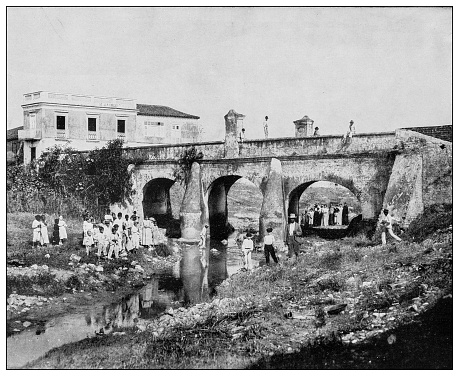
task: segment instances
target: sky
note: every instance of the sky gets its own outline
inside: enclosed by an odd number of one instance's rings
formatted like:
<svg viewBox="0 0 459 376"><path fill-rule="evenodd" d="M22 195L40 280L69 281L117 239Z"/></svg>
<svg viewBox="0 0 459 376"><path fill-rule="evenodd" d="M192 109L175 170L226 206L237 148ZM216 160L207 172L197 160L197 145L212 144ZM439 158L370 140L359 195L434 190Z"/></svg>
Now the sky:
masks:
<svg viewBox="0 0 459 376"><path fill-rule="evenodd" d="M294 121L308 115L320 129L320 134L343 134L347 129L350 119L354 120L357 132L380 132L405 127L452 124L452 8L319 8L305 7L183 8L97 8L9 7L7 13L7 129L22 125L22 94L40 90L68 93L132 98L142 103L168 106L200 117L204 140L220 140L224 138L224 116L231 108L243 114L247 138L263 138L263 118L268 115L270 137L294 137Z"/></svg>

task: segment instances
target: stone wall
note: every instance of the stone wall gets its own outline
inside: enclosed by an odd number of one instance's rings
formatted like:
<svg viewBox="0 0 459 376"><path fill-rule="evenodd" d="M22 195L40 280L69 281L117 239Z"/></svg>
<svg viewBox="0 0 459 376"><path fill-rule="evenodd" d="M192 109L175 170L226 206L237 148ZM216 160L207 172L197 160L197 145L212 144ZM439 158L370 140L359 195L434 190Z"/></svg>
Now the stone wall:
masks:
<svg viewBox="0 0 459 376"><path fill-rule="evenodd" d="M415 218L418 214L422 213L425 207L433 204L452 203L452 143L412 131L404 129L396 131L396 135L402 147L395 160L384 201L384 207L388 207L396 218L400 219L405 216L408 222Z"/></svg>

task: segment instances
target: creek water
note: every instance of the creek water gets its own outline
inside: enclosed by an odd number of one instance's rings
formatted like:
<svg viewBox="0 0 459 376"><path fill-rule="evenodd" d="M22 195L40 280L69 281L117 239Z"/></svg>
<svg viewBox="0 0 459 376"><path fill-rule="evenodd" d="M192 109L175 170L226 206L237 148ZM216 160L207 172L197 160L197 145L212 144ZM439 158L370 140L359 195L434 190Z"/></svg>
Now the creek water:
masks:
<svg viewBox="0 0 459 376"><path fill-rule="evenodd" d="M115 329L145 325L148 321L161 315L165 310L182 306L189 306L210 300L218 284L241 269L243 265L241 256L234 239L229 239L228 244L224 245L219 242L209 241L205 249L200 249L195 245L182 243L182 260L176 263L170 275L153 276L144 287L124 297L118 303L107 305L102 305L95 304L88 310L81 312L56 316L38 326L31 326L18 334L12 335L7 338L7 368L16 368L21 367L43 355L51 349L97 335L110 333ZM257 265L261 255L253 254L253 266Z"/></svg>

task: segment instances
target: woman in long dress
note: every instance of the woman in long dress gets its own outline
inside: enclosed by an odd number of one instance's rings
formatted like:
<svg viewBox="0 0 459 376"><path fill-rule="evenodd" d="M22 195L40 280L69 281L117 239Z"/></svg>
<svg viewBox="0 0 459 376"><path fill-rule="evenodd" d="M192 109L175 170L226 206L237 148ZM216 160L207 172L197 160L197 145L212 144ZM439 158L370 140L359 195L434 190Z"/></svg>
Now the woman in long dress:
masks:
<svg viewBox="0 0 459 376"><path fill-rule="evenodd" d="M41 216L36 214L35 219L32 224L33 234L33 247L37 247L40 245L41 233Z"/></svg>
<svg viewBox="0 0 459 376"><path fill-rule="evenodd" d="M40 241L41 245L46 247L49 243L49 238L48 234L47 225L45 218L45 214L41 215L41 222L40 220L41 227L41 236Z"/></svg>
<svg viewBox="0 0 459 376"><path fill-rule="evenodd" d="M150 217L152 224L153 245L155 246L159 244L160 235L159 228L158 228L156 220L152 217Z"/></svg>
<svg viewBox="0 0 459 376"><path fill-rule="evenodd" d="M147 217L146 216L142 224L142 235L141 244L146 247L151 247L152 243L152 224L151 220Z"/></svg>
<svg viewBox="0 0 459 376"><path fill-rule="evenodd" d="M64 243L67 241L67 229L66 231L67 226L66 222L63 219L63 215L59 216L59 224L58 222L59 230L59 237L61 242Z"/></svg>
<svg viewBox="0 0 459 376"><path fill-rule="evenodd" d="M140 242L140 237L139 233L138 222L136 221L135 220L131 228L131 239L133 250L135 253L138 250Z"/></svg>

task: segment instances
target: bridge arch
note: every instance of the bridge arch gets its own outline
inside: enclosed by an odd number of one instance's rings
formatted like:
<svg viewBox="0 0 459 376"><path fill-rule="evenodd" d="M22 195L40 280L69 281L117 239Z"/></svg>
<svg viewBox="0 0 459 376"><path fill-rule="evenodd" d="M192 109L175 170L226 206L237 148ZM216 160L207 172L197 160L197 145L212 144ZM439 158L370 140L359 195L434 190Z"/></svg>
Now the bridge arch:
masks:
<svg viewBox="0 0 459 376"><path fill-rule="evenodd" d="M336 187L337 185L345 188L351 192L359 203L360 205L360 192L351 184L344 182L345 185L339 183L338 181L343 181L340 179L332 179L335 181L319 179L305 182L300 184L291 190L287 198L287 209L288 207L287 215L294 213L298 218L301 213L299 211L299 205L301 197L308 188L315 183L321 182L325 182L334 183Z"/></svg>
<svg viewBox="0 0 459 376"><path fill-rule="evenodd" d="M156 220L159 227L167 228L173 218L173 211L171 201L171 196L170 191L175 182L176 181L168 178L153 178L144 185L142 189L142 203L143 215L148 217L153 216Z"/></svg>
<svg viewBox="0 0 459 376"><path fill-rule="evenodd" d="M205 195L205 200L207 204L209 220L210 234L211 238L220 240L226 238L232 229L228 221L228 194L234 183L240 179L248 180L256 189L260 188L251 181L243 176L239 175L227 175L225 176L220 176L209 184L207 191Z"/></svg>

